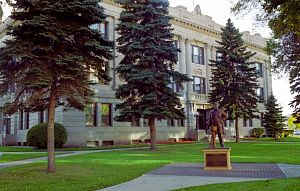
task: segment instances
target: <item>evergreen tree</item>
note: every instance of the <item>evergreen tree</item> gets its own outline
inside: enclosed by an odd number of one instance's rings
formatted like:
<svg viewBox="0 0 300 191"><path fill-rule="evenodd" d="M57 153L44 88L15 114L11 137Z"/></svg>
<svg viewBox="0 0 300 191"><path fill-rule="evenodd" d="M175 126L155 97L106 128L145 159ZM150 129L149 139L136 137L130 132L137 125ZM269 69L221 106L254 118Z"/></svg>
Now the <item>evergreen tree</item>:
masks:
<svg viewBox="0 0 300 191"><path fill-rule="evenodd" d="M237 14L240 14L244 12L249 12L253 10L259 10L257 17L258 21L264 21L264 23L268 23L268 25L271 29L273 33L273 38L268 42L267 47L268 52L275 58L272 64L273 70L278 73L284 72L289 74L289 77L291 93L295 96L290 105L294 110L294 114L300 123L300 52L300 16L299 12L300 8L300 0L238 0L232 8L232 11Z"/></svg>
<svg viewBox="0 0 300 191"><path fill-rule="evenodd" d="M118 0L124 10L121 14L120 19L120 23L117 28L120 36L117 40L119 52L125 56L124 58L116 69L120 76L126 82L117 89L116 93L116 97L124 101L116 106L120 113L115 119L119 121L130 121L141 118L147 119L149 124L151 140L151 149L155 151L156 135L155 121L162 119L181 119L185 118L184 112L177 94L168 85L173 81L182 87L182 82L189 80L186 76L181 74L173 69L177 61L178 50L174 44L172 29L170 22L170 16L168 16L168 10L169 4L168 0Z"/></svg>
<svg viewBox="0 0 300 191"><path fill-rule="evenodd" d="M258 99L256 93L258 87L257 82L257 73L253 62L248 61L254 54L246 50L246 48L242 39L242 34L234 26L229 18L225 28L222 28L222 42L216 41L220 45L217 49L217 60L211 60L212 74L211 82L212 90L209 95L209 103L219 103L230 113L229 118L235 119L236 138L236 142L239 142L239 133L238 120L241 116L249 119L256 117L255 113L258 112L257 107L257 103Z"/></svg>
<svg viewBox="0 0 300 191"><path fill-rule="evenodd" d="M91 29L91 25L104 22L106 17L103 9L99 4L101 0L40 0L36 1L26 0L15 0L12 5L15 10L10 17L18 24L9 27L7 35L11 35L13 39L5 41L6 46L0 49L0 91L1 95L7 94L11 89L15 89L15 97L13 101L7 104L6 112L10 114L17 112L18 109L32 112L41 111L45 109L49 109L48 140L48 172L55 172L54 141L54 129L55 107L59 106L72 107L82 110L93 94L90 77L92 70L100 80L110 80L104 69L106 64L111 57L113 43L106 40L98 30Z"/></svg>
<svg viewBox="0 0 300 191"><path fill-rule="evenodd" d="M285 118L282 114L282 109L277 103L277 102L276 98L272 95L271 95L268 100L267 104L265 105L266 109L266 111L263 118L263 126L265 127L266 133L268 136L272 137L276 140L280 135L282 132L283 128L285 125L284 123L286 119Z"/></svg>

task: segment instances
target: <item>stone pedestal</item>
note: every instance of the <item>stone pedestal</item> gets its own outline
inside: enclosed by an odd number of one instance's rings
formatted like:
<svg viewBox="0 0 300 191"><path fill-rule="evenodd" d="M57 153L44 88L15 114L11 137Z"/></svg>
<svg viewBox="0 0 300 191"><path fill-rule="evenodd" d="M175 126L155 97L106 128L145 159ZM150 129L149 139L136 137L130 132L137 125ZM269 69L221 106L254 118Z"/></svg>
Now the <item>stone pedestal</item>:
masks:
<svg viewBox="0 0 300 191"><path fill-rule="evenodd" d="M204 170L230 170L233 168L231 167L230 154L231 148L221 148L209 149L209 148L203 150L204 154Z"/></svg>

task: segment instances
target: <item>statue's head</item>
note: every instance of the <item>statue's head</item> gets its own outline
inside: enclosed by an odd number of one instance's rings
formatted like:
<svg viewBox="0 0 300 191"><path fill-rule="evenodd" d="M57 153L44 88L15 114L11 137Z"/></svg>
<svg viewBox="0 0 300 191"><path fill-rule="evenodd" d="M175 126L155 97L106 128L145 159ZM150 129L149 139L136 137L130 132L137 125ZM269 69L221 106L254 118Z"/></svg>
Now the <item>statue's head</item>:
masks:
<svg viewBox="0 0 300 191"><path fill-rule="evenodd" d="M213 108L215 109L219 109L219 103L217 102L213 104Z"/></svg>

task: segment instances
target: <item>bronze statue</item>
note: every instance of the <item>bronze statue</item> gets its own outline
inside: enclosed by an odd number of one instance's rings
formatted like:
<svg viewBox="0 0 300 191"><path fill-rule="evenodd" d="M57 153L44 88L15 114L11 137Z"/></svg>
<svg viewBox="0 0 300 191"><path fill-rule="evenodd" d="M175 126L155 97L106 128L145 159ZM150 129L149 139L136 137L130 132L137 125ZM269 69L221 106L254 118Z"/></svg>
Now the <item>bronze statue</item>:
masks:
<svg viewBox="0 0 300 191"><path fill-rule="evenodd" d="M224 148L224 143L223 136L225 131L224 130L225 122L227 118L227 115L223 107L219 108L218 109L218 104L214 104L214 109L210 112L208 125L211 132L211 136L210 147L212 148L216 148L216 135L218 134L219 141L222 148Z"/></svg>

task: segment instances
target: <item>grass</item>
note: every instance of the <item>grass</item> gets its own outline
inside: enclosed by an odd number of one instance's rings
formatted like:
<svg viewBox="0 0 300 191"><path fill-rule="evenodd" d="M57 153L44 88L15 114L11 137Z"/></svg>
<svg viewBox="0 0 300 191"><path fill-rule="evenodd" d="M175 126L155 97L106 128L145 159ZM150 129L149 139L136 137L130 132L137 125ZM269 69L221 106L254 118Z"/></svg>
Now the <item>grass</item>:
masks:
<svg viewBox="0 0 300 191"><path fill-rule="evenodd" d="M0 164L3 163L9 162L22 160L34 158L43 157L48 155L45 153L32 153L16 154L6 154L6 153L1 156L3 157L0 157Z"/></svg>
<svg viewBox="0 0 300 191"><path fill-rule="evenodd" d="M222 191L226 190L235 191L283 191L299 191L300 185L300 178L295 178L291 179L280 179L261 181L244 182L238 183L215 184L211 185L201 186L182 189L176 190L179 191Z"/></svg>
<svg viewBox="0 0 300 191"><path fill-rule="evenodd" d="M173 145L159 148L159 151L153 152L146 150L117 151L96 153L60 158L56 160L57 170L57 174L49 174L45 173L46 166L46 162L35 163L28 165L9 168L0 170L0 191L17 191L21 190L32 191L62 190L67 191L90 191L112 186L135 178L145 173L162 166L170 163L187 162L199 163L203 161L201 149L208 147L203 144L185 144L183 145ZM300 164L300 143L285 144L267 143L256 143L245 143L237 144L231 143L226 145L232 147L232 162L280 163Z"/></svg>
<svg viewBox="0 0 300 191"><path fill-rule="evenodd" d="M47 156L47 153L4 153L0 158L0 164L3 163L17 161L29 159L34 158L44 157ZM56 155L65 154L64 152L59 152L61 153L56 153Z"/></svg>
<svg viewBox="0 0 300 191"><path fill-rule="evenodd" d="M149 147L149 144L132 144L130 145L117 145L98 147L91 147L93 148L85 147L67 148L57 148L56 151L83 151L102 150L116 149L129 148L136 148L145 147ZM3 147L0 146L0 152L47 152L47 150L45 149L38 149L30 147L17 147L13 146ZM174 145L181 144L193 144L191 143L186 143L182 142L184 143L176 143L162 144L158 144L158 146Z"/></svg>
<svg viewBox="0 0 300 191"><path fill-rule="evenodd" d="M278 140L275 141L278 142L300 142L300 136L295 136L291 137L287 137L281 138ZM275 142L274 138L266 137L262 138L244 138L241 140L251 141L255 141L270 142Z"/></svg>

